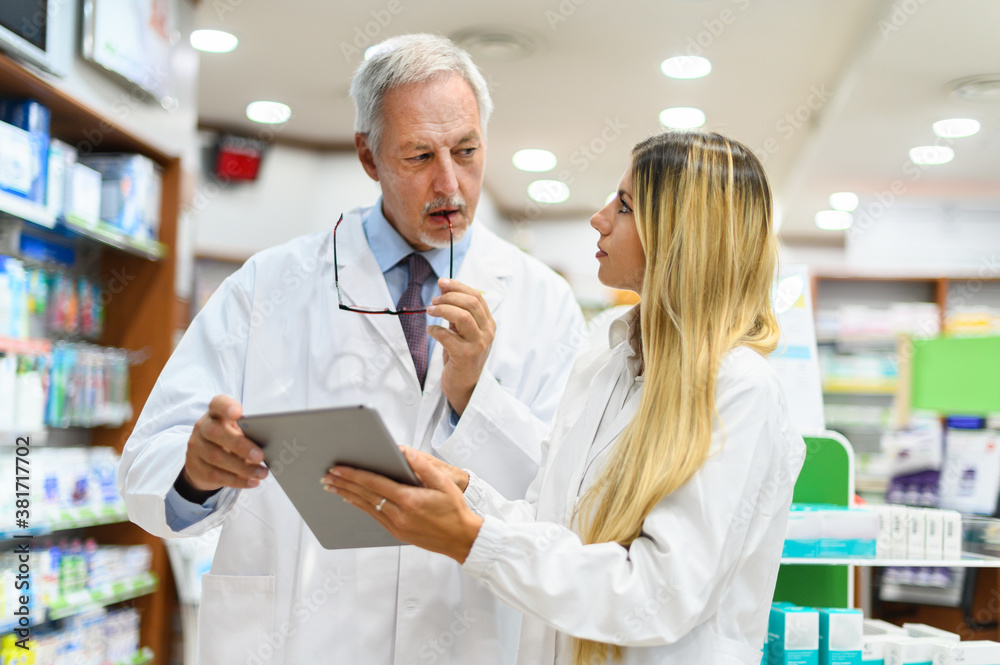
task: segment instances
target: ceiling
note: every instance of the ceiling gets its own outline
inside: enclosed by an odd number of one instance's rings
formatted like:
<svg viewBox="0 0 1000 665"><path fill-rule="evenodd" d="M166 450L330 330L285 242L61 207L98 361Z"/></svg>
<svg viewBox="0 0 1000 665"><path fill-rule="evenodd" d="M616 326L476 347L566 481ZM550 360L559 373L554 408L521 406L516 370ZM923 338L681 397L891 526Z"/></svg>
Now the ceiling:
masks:
<svg viewBox="0 0 1000 665"><path fill-rule="evenodd" d="M285 102L294 114L277 135L335 149L352 147L353 108L346 91L366 45L405 32L434 32L455 38L486 29L514 31L529 42L528 53L512 59L502 47L473 49L473 56L489 81L497 108L489 127L485 186L504 213L516 219L589 217L615 188L632 144L659 130L658 112L671 106L696 106L707 113L706 127L741 140L765 158L786 239L829 244L842 241L844 233L818 230L812 218L834 191L854 191L862 198L858 215L878 212L878 202L905 207L969 207L1000 211L1000 102L974 103L951 94L948 83L967 76L1000 73L1000 0L541 0L470 1L388 0L247 2L219 0L199 3L195 27L231 31L241 41L234 53L201 55L198 112L203 125L243 129L254 135L261 128L244 117L248 102L263 99ZM673 80L659 72L664 58L695 53L711 59L713 72L700 80ZM569 182L572 196L564 203L537 207L527 196L526 185L540 177L555 177ZM510 157L521 148L544 148L556 154L559 165L546 176L514 169ZM909 148L936 142L953 146L956 158L944 166L916 167L908 161ZM971 116L983 125L977 136L940 140L930 130L934 120Z"/></svg>

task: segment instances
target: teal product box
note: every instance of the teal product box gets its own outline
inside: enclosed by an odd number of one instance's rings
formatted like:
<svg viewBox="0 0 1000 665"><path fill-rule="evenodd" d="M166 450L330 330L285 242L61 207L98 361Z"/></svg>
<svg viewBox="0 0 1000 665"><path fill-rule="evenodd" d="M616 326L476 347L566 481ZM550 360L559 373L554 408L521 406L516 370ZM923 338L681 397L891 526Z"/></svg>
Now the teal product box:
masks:
<svg viewBox="0 0 1000 665"><path fill-rule="evenodd" d="M162 185L162 175L156 164L146 156L135 154L93 154L79 157L79 162L99 172L102 180L100 206L100 219L118 229L126 235L139 240L156 240L158 236Z"/></svg>
<svg viewBox="0 0 1000 665"><path fill-rule="evenodd" d="M874 512L862 509L837 508L824 510L821 515L821 536L819 544L819 556L833 558L874 558L877 553L877 541L880 529L880 521L878 515Z"/></svg>
<svg viewBox="0 0 1000 665"><path fill-rule="evenodd" d="M29 164L30 184L25 197L39 204L45 205L47 180L48 153L50 138L50 123L51 115L49 109L38 102L30 99L0 99L0 120L27 132L31 155Z"/></svg>
<svg viewBox="0 0 1000 665"><path fill-rule="evenodd" d="M772 606L769 620L768 639L768 663L772 665L819 665L819 613L813 608Z"/></svg>
<svg viewBox="0 0 1000 665"><path fill-rule="evenodd" d="M832 608L819 610L819 665L860 665L862 661L863 637L863 615L860 610Z"/></svg>

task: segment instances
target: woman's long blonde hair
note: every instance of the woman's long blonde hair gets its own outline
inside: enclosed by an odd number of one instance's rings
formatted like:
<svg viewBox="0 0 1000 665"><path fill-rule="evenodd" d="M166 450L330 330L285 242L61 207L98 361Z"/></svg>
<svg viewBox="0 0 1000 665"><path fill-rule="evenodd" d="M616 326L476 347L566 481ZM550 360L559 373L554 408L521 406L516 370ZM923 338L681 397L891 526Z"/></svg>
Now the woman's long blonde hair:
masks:
<svg viewBox="0 0 1000 665"><path fill-rule="evenodd" d="M685 484L699 470L708 458L715 412L714 387L724 353L742 344L766 356L778 345L779 331L770 301L777 260L777 245L772 224L772 197L761 161L743 144L715 133L667 132L642 141L632 150L632 188L636 223L646 262L641 292L640 327L644 375L643 391L638 410L608 457L598 479L583 497L577 515L590 522L582 529L586 543L616 542L627 548L639 536L645 519L660 501ZM574 638L574 665L590 665L623 658L622 647Z"/></svg>

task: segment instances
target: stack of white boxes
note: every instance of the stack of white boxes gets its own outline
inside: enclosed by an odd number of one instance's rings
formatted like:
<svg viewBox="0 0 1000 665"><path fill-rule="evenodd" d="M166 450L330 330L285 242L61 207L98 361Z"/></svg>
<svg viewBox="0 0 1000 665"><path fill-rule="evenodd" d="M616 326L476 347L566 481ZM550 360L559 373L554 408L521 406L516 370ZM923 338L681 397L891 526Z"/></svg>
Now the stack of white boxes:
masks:
<svg viewBox="0 0 1000 665"><path fill-rule="evenodd" d="M961 514L956 511L919 508L897 505L871 506L871 509L879 515L880 529L876 547L876 557L882 559L939 560L956 561L961 559L962 547L962 527Z"/></svg>
<svg viewBox="0 0 1000 665"><path fill-rule="evenodd" d="M964 665L1000 665L1000 643L989 641L961 641L960 635L921 624L904 624L902 628L880 620L865 619L864 624L864 639L862 662L874 665Z"/></svg>

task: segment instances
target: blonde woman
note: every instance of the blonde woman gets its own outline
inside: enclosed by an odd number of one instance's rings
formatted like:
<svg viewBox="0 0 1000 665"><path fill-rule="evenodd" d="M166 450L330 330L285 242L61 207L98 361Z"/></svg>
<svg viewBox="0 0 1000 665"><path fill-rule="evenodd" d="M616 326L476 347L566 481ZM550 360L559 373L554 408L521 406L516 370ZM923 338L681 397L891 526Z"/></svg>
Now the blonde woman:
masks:
<svg viewBox="0 0 1000 665"><path fill-rule="evenodd" d="M573 371L538 475L524 501L508 501L480 479L409 448L404 452L426 487L410 488L366 472L337 466L323 479L329 489L374 517L398 538L454 559L500 598L524 613L517 662L525 664L714 664L759 663L793 488L804 454L804 443L791 425L777 379L764 357L776 347L779 333L770 300L776 262L771 195L761 162L743 145L716 133L665 133L637 144L616 197L590 220L599 234L599 277L605 285L639 292L642 303L612 324L609 347L582 356ZM475 441L476 432L461 432L461 422L454 435Z"/></svg>

